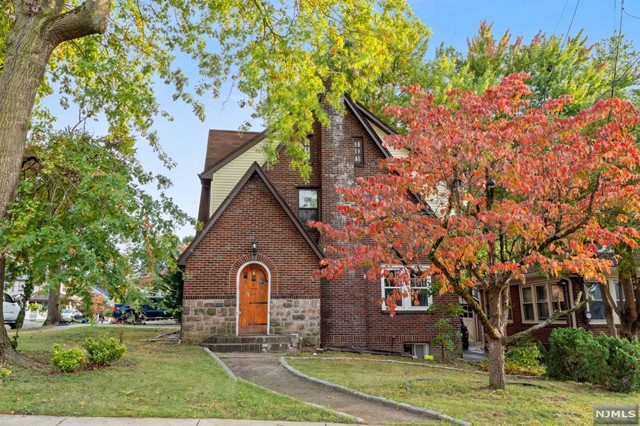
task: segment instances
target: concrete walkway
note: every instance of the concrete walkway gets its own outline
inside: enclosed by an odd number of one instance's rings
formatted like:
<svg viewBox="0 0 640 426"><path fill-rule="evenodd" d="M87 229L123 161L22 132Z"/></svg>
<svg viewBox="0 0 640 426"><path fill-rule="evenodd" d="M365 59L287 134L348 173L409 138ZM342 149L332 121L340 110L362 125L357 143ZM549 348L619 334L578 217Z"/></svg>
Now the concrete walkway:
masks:
<svg viewBox="0 0 640 426"><path fill-rule="evenodd" d="M423 415L387 406L360 398L296 376L287 371L278 361L280 355L274 354L255 354L230 353L218 355L234 374L248 381L277 392L288 395L299 400L326 407L361 419L370 424L393 424L403 423L423 425L440 423Z"/></svg>
<svg viewBox="0 0 640 426"><path fill-rule="evenodd" d="M0 415L0 425L5 426L339 426L344 424L333 423L311 422L266 421L252 420L208 419L183 419L161 418L130 418L108 417L82 417L48 416L8 415Z"/></svg>

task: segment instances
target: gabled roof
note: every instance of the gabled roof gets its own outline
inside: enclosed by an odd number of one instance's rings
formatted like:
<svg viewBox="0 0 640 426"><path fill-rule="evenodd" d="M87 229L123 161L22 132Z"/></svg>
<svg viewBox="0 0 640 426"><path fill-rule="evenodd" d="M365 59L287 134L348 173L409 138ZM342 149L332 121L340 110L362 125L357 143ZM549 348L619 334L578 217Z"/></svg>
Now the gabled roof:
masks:
<svg viewBox="0 0 640 426"><path fill-rule="evenodd" d="M390 152L383 144L383 142L371 126L365 116L370 116L374 117L372 113L353 101L348 95L344 96L346 106L354 115L372 139L377 146L385 156L387 158L392 156ZM381 128L385 129L389 127L385 125ZM382 123L379 119L375 118L378 122Z"/></svg>
<svg viewBox="0 0 640 426"><path fill-rule="evenodd" d="M264 139L266 132L244 132L224 130L217 130L211 129L209 133L204 171L199 175L201 179L210 179L215 172L238 156Z"/></svg>
<svg viewBox="0 0 640 426"><path fill-rule="evenodd" d="M258 163L254 162L220 206L207 222L204 227L178 259L178 265L185 266L188 258L195 250L201 241L214 225L251 177L255 174L261 179L298 230L320 260L324 257L321 251L306 231L303 226L284 201L271 183Z"/></svg>
<svg viewBox="0 0 640 426"><path fill-rule="evenodd" d="M244 132L220 130L210 130L209 135L204 172L198 175L202 179L211 179L214 173L228 163L263 140L266 135L266 131L258 132ZM347 109L352 112L355 117L372 139L376 145L387 158L392 156L389 150L385 148L381 139L371 126L369 120L389 134L395 134L396 132L362 105L353 101L347 94L344 98Z"/></svg>
<svg viewBox="0 0 640 426"><path fill-rule="evenodd" d="M354 102L355 106L359 109L362 115L368 120L372 122L388 134L393 135L397 134L397 131L392 128L386 123L359 102Z"/></svg>

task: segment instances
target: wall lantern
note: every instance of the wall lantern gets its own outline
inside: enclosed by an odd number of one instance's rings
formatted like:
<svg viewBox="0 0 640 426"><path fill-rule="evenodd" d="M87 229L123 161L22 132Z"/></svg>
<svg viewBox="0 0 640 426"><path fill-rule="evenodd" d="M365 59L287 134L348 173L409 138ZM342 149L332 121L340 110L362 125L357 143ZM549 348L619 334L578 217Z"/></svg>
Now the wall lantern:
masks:
<svg viewBox="0 0 640 426"><path fill-rule="evenodd" d="M252 244L252 251L253 259L255 260L257 255L257 251L258 249L257 244L258 243L254 242Z"/></svg>

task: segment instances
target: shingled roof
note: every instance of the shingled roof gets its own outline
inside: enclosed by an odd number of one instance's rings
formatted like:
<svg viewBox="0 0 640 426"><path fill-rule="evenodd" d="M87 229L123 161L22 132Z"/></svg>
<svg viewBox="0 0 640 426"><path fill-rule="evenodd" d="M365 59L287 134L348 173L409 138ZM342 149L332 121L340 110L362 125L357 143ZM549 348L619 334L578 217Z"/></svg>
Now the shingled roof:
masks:
<svg viewBox="0 0 640 426"><path fill-rule="evenodd" d="M256 132L232 130L223 130L211 129L209 131L205 162L203 170L208 170L226 157L245 143L260 133L261 132Z"/></svg>

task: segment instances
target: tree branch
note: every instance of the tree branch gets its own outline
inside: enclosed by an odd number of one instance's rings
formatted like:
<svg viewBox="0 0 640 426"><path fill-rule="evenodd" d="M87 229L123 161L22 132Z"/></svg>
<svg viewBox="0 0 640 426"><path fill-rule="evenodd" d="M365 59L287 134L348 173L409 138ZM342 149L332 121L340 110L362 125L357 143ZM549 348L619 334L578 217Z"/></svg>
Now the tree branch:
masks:
<svg viewBox="0 0 640 426"><path fill-rule="evenodd" d="M108 18L111 6L111 0L86 0L83 4L67 12L52 18L48 25L47 32L48 38L56 45L66 41L94 34L101 34L105 32L107 27Z"/></svg>
<svg viewBox="0 0 640 426"><path fill-rule="evenodd" d="M472 309L475 312L481 323L485 332L495 339L499 339L500 336L495 327L491 323L489 319L484 311L478 303L473 296L464 289L455 286L456 293L465 300L465 301Z"/></svg>
<svg viewBox="0 0 640 426"><path fill-rule="evenodd" d="M535 331L543 328L549 325L558 319L563 316L567 316L581 309L588 301L588 299L581 301L582 295L581 291L577 296L576 303L573 308L567 310L563 310L555 311L548 319L541 323L535 325L526 330L507 336L503 340L503 344L509 344L515 341L529 336Z"/></svg>

